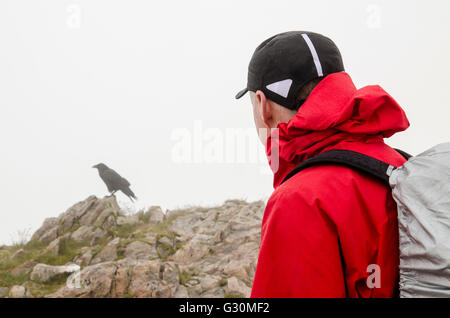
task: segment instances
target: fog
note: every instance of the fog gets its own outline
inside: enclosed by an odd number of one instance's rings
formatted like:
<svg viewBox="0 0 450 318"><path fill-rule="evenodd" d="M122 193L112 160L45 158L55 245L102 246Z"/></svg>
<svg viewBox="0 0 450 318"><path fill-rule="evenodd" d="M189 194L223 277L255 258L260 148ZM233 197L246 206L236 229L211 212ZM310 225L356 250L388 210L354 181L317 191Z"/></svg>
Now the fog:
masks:
<svg viewBox="0 0 450 318"><path fill-rule="evenodd" d="M234 100L234 94L245 86L249 59L257 45L269 36L288 30L307 30L321 33L333 39L341 51L346 69L358 87L378 83L400 103L411 122L411 128L385 141L390 145L417 154L440 142L450 141L449 111L450 1L445 1L266 1L187 1L39 0L1 0L0 5L0 196L0 244L9 244L19 230L34 230L48 217L57 216L73 204L91 195L102 196L109 194L92 165L104 162L128 179L139 200L134 206L121 193L117 197L122 206L132 211L154 204L169 209L191 205L214 205L230 198L252 200L267 199L272 191L272 178L254 129L249 98ZM211 154L211 147L222 152Z"/></svg>

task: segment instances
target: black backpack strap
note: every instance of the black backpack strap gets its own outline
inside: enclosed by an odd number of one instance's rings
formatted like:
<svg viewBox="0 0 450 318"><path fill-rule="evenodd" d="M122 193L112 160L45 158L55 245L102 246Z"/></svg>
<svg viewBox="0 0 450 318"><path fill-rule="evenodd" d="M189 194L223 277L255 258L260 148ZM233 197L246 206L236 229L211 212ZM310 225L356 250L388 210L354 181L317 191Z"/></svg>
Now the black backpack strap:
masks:
<svg viewBox="0 0 450 318"><path fill-rule="evenodd" d="M399 153L407 160L408 160L413 156L408 153L402 150L395 148L393 149L395 150Z"/></svg>
<svg viewBox="0 0 450 318"><path fill-rule="evenodd" d="M311 166L322 164L334 164L343 165L368 174L380 180L389 184L389 177L392 171L396 167L389 165L389 164L374 158L354 151L337 149L333 150L327 151L302 162L287 175L282 182L283 183L299 172ZM406 159L406 155L410 156L409 154L399 151Z"/></svg>

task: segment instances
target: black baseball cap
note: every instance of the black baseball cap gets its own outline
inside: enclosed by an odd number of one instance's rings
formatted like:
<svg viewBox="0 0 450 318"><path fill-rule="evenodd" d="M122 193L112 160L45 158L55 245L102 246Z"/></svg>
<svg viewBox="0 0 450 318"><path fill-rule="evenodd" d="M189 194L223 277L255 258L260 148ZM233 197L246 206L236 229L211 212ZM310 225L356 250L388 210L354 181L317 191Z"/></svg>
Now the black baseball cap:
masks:
<svg viewBox="0 0 450 318"><path fill-rule="evenodd" d="M236 95L236 99L239 99L249 91L255 92L260 89L268 98L281 105L290 109L294 109L298 108L297 96L301 88L310 81L320 77L324 77L332 73L340 72L344 71L343 61L340 53L334 42L330 39L320 34L306 31L291 31L278 34L269 38L260 44L256 49L249 64L247 86Z"/></svg>

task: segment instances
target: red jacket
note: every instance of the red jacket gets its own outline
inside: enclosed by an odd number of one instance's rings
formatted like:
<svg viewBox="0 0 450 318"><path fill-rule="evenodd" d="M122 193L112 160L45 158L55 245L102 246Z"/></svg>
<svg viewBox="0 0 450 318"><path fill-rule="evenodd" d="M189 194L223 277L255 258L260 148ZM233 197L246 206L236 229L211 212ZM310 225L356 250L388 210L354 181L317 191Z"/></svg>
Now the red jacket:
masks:
<svg viewBox="0 0 450 318"><path fill-rule="evenodd" d="M396 204L391 196L389 187L381 182L346 167L334 165L314 166L306 169L280 185L286 174L302 161L330 149L344 149L357 151L374 157L395 166L403 165L405 159L382 140L409 127L409 122L404 112L391 96L378 86L368 86L357 90L348 74L343 72L329 75L318 84L296 115L287 123L280 124L278 138L273 134L268 138L267 153L269 158L278 146L279 152L279 167L274 173L274 191L267 204L262 223L260 251L251 296L256 297L393 297L397 294L399 254ZM380 288L370 288L365 281L373 272L371 264L379 265Z"/></svg>

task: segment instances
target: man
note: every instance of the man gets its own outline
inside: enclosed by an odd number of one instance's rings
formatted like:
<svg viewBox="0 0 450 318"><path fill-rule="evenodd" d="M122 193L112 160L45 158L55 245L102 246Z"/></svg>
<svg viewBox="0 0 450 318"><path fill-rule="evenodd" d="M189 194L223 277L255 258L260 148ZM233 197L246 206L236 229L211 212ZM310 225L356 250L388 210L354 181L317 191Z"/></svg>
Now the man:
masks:
<svg viewBox="0 0 450 318"><path fill-rule="evenodd" d="M251 296L256 297L393 297L397 295L399 256L397 215L396 206L387 185L367 175L344 166L327 164L309 167L282 183L286 175L302 161L332 149L345 149L362 153L396 166L402 165L406 160L393 149L384 143L384 139L410 127L404 112L391 96L377 85L356 89L349 75L345 73L340 53L333 41L319 34L308 32L285 32L269 38L257 47L249 64L247 87L235 96L239 99L249 90L256 127L264 145L274 174L274 191L267 204L262 223L260 251Z"/></svg>

